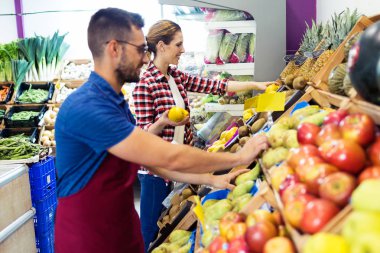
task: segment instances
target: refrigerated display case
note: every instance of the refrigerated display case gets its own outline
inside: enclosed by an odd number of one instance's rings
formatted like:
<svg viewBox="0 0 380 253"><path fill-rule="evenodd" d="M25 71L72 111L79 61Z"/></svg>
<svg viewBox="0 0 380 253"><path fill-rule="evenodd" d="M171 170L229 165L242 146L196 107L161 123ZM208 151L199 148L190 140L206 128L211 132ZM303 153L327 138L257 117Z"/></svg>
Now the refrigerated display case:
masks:
<svg viewBox="0 0 380 253"><path fill-rule="evenodd" d="M253 16L254 20L217 22L210 22L206 23L207 29L226 29L233 33L255 33L256 35L254 59L254 63L239 63L218 65L216 64L206 64L205 69L209 71L227 71L232 74L239 75L254 75L254 81L260 81L275 80L285 65L283 58L286 53L286 1L262 0L237 0L233 1L223 0L206 0L202 1L194 0L158 0L161 5L172 5L194 7L237 10L246 12Z"/></svg>

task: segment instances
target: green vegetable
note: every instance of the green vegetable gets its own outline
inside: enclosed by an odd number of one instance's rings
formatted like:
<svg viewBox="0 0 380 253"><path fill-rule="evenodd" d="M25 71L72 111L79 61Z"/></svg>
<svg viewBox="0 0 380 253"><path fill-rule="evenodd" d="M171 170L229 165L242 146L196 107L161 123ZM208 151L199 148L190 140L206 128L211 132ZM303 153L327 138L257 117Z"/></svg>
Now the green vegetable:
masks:
<svg viewBox="0 0 380 253"><path fill-rule="evenodd" d="M28 138L23 135L18 135L7 138L0 139L0 160L11 160L26 159L34 156L38 154L39 154L40 147L39 145L30 143Z"/></svg>
<svg viewBox="0 0 380 253"><path fill-rule="evenodd" d="M225 62L229 62L229 59L235 47L237 39L238 39L238 34L226 33L222 41L222 43L219 50L219 58Z"/></svg>
<svg viewBox="0 0 380 253"><path fill-rule="evenodd" d="M29 111L20 111L22 112L15 113L12 115L11 120L16 121L25 120L29 120L31 118L39 115L39 112Z"/></svg>
<svg viewBox="0 0 380 253"><path fill-rule="evenodd" d="M252 32L251 37L249 43L249 54L253 57L255 50L255 34L253 33Z"/></svg>
<svg viewBox="0 0 380 253"><path fill-rule="evenodd" d="M247 33L241 33L236 43L235 52L239 59L239 62L244 62L247 56L247 52L249 47L249 42L251 38L251 34Z"/></svg>
<svg viewBox="0 0 380 253"><path fill-rule="evenodd" d="M15 83L15 91L17 91L22 81L24 80L27 73L31 67L32 65L25 60L12 60L12 67L13 79Z"/></svg>
<svg viewBox="0 0 380 253"><path fill-rule="evenodd" d="M20 95L18 99L20 102L29 103L39 103L43 102L47 99L48 95L48 91L47 90L39 89L32 89L32 86L29 86L31 87L27 90L26 90Z"/></svg>

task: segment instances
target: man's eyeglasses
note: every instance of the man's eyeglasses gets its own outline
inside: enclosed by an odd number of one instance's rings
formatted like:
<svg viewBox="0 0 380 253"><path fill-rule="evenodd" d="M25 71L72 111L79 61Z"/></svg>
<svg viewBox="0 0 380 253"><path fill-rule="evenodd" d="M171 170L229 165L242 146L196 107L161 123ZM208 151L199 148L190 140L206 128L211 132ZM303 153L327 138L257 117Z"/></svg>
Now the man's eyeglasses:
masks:
<svg viewBox="0 0 380 253"><path fill-rule="evenodd" d="M145 44L138 46L140 45L136 45L127 41L114 39L116 42L121 43L127 44L132 46L136 47L139 54L142 55L146 54L148 50L148 46ZM108 41L105 43L107 44L112 40Z"/></svg>

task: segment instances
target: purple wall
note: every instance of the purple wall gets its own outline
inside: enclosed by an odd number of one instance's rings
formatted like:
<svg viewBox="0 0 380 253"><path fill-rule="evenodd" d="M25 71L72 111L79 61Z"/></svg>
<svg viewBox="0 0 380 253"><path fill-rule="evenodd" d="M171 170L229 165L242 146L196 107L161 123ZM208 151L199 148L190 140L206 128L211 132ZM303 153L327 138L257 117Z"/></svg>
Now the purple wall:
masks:
<svg viewBox="0 0 380 253"><path fill-rule="evenodd" d="M22 12L23 14L23 7L22 0L14 0L15 10L16 18L17 30L18 38L24 38L24 30L23 17Z"/></svg>
<svg viewBox="0 0 380 253"><path fill-rule="evenodd" d="M286 10L287 14L286 21L286 30L287 36L286 40L287 46L286 45L287 50L287 54L294 54L298 49L304 32L306 27L305 20L310 26L312 19L316 20L316 0L286 0Z"/></svg>

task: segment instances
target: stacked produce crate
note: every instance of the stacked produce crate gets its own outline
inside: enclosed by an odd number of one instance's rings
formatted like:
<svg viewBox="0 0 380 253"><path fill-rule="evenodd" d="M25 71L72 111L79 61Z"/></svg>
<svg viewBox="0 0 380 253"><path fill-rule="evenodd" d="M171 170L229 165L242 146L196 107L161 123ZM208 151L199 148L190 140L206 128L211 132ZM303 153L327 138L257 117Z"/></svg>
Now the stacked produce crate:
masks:
<svg viewBox="0 0 380 253"><path fill-rule="evenodd" d="M32 202L33 207L36 209L36 214L34 218L34 223L36 239L37 252L45 253L54 252L54 220L57 203L56 188L56 178L54 162L54 158L50 156L45 159L37 163L33 164L30 168L29 175L31 188Z"/></svg>

